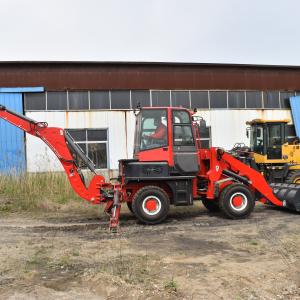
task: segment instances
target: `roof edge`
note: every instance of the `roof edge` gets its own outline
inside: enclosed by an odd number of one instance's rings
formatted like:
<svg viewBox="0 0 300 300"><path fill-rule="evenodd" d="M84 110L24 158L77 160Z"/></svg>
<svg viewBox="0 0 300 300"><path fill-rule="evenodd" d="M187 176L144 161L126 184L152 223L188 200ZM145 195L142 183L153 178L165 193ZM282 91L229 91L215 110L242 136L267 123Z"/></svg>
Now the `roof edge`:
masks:
<svg viewBox="0 0 300 300"><path fill-rule="evenodd" d="M144 61L146 62L140 61L0 61L0 65L20 64L21 65L36 65L49 64L58 65L62 64L77 65L81 64L90 65L142 65L165 66L197 66L202 67L200 66L207 67L225 67L248 68L268 68L272 69L277 68L296 69L300 69L300 66L290 65L279 65L257 64L246 64L224 63L206 63L184 62L162 62L156 61L150 62Z"/></svg>

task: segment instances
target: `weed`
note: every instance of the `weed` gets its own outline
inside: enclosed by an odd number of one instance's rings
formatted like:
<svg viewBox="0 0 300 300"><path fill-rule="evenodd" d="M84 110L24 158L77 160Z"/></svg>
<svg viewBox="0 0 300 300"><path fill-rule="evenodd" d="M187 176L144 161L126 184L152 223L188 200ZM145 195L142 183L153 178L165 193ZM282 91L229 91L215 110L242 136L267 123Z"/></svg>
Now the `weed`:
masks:
<svg viewBox="0 0 300 300"><path fill-rule="evenodd" d="M64 267L65 268L73 266L72 265L71 258L69 255L65 255L61 257L60 258L58 264Z"/></svg>
<svg viewBox="0 0 300 300"><path fill-rule="evenodd" d="M73 249L72 254L72 255L77 257L80 256L80 252L76 249Z"/></svg>
<svg viewBox="0 0 300 300"><path fill-rule="evenodd" d="M250 243L251 245L255 246L259 245L258 241L254 240L251 240Z"/></svg>
<svg viewBox="0 0 300 300"><path fill-rule="evenodd" d="M48 257L46 248L42 247L38 249L34 252L34 253L26 262L25 267L25 271L27 272L33 269L38 269L42 267L43 266L47 266L49 262L49 257Z"/></svg>
<svg viewBox="0 0 300 300"><path fill-rule="evenodd" d="M167 291L176 293L178 289L178 287L177 283L174 279L174 277L172 277L171 280L165 283L164 287Z"/></svg>

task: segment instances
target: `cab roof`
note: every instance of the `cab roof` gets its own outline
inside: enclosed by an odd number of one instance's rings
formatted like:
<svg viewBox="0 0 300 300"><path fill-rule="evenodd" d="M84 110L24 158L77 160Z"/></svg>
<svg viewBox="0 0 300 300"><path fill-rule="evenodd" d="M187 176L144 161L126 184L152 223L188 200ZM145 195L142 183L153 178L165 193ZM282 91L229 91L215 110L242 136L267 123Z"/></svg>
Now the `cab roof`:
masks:
<svg viewBox="0 0 300 300"><path fill-rule="evenodd" d="M286 124L290 122L290 120L289 119L277 120L276 119L274 120L257 119L256 119L255 119L251 121L247 121L246 124L249 125L261 124L278 123L284 123Z"/></svg>

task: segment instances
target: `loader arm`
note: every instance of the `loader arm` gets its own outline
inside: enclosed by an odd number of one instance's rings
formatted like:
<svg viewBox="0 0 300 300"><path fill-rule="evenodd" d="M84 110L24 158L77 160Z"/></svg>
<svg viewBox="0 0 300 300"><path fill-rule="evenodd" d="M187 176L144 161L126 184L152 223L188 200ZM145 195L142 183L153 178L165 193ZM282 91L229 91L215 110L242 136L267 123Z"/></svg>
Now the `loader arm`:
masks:
<svg viewBox="0 0 300 300"><path fill-rule="evenodd" d="M50 127L49 128L47 122L37 122L25 116L12 111L1 105L0 106L0 118L23 130L27 133L37 137L44 141L57 157L61 163L67 175L69 181L72 187L77 194L84 199L95 204L99 203L103 200L101 196L100 189L101 185L105 183L104 177L100 175L95 175L92 179L88 187L87 188L81 176L80 168L77 165L76 161L72 155L72 153L80 156L80 157L90 169L95 173L95 169L92 162L85 155L73 141L70 135L62 128Z"/></svg>
<svg viewBox="0 0 300 300"><path fill-rule="evenodd" d="M222 160L223 160L230 165L230 167L234 170L238 170L240 175L247 178L249 182L250 188L251 186L254 190L259 192L261 196L259 200L265 203L269 201L271 203L277 206L283 206L283 202L278 199L277 198L274 194L272 189L267 182L261 173L253 169L247 165L243 163L229 154L225 152L222 156Z"/></svg>

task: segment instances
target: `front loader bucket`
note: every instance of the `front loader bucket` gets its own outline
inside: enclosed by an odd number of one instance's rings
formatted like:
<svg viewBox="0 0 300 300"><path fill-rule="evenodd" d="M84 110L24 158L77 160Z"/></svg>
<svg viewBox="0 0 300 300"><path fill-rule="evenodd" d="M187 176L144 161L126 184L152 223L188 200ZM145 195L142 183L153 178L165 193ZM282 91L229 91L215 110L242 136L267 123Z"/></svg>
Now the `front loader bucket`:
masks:
<svg viewBox="0 0 300 300"><path fill-rule="evenodd" d="M270 185L273 190L274 195L279 199L285 204L284 206L290 209L295 210L300 213L300 185L298 184L277 183L273 183Z"/></svg>

